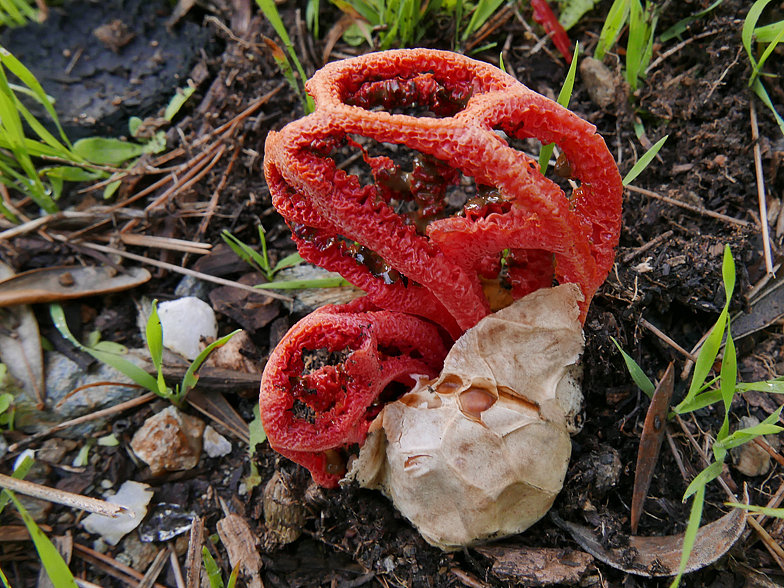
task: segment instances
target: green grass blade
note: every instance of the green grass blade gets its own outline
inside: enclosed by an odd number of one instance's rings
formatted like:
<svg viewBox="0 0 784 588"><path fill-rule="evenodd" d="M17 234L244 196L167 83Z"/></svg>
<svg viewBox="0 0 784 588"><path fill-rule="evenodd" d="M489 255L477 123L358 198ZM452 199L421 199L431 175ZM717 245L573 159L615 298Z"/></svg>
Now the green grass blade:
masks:
<svg viewBox="0 0 784 588"><path fill-rule="evenodd" d="M594 54L594 58L598 60L603 60L605 54L615 43L620 35L622 29L625 25L628 19L630 10L630 0L615 0L612 5L604 22Z"/></svg>
<svg viewBox="0 0 784 588"><path fill-rule="evenodd" d="M717 0L707 8L683 19L668 29L661 35L660 39L662 43L666 42L675 37L679 36L686 31L691 24L697 20L708 14L720 5L725 0Z"/></svg>
<svg viewBox="0 0 784 588"><path fill-rule="evenodd" d="M638 79L642 69L644 47L647 43L648 37L648 27L640 0L630 0L629 29L627 48L625 73L632 92L636 91L638 83Z"/></svg>
<svg viewBox="0 0 784 588"><path fill-rule="evenodd" d="M784 119L776 110L766 90L759 79L758 77L752 84L752 88L757 95L773 114L782 133L784 136Z"/></svg>
<svg viewBox="0 0 784 588"><path fill-rule="evenodd" d="M742 43L747 52L748 56L753 68L756 68L757 63L753 53L752 42L755 28L761 14L765 7L769 4L771 0L756 0L749 10L743 25L741 33ZM753 83L755 78L753 75L749 82L750 87Z"/></svg>
<svg viewBox="0 0 784 588"><path fill-rule="evenodd" d="M745 444L753 440L758 437L768 435L774 435L784 431L784 427L773 424L779 421L781 412L784 407L780 407L770 415L762 422L757 425L740 429L720 440L718 438L714 445L714 451L718 450L722 450L726 451Z"/></svg>
<svg viewBox="0 0 784 588"><path fill-rule="evenodd" d="M25 478L34 464L34 460L28 456L27 456L17 468L12 472L12 477L20 480ZM10 495L5 492L0 492L0 512L1 514L7 504L10 500Z"/></svg>
<svg viewBox="0 0 784 588"><path fill-rule="evenodd" d="M299 265L305 261L299 253L295 253L281 259L272 270L273 274L278 272L278 271Z"/></svg>
<svg viewBox="0 0 784 588"><path fill-rule="evenodd" d="M55 303L50 305L50 314L54 324L60 334L71 343L100 361L109 365L139 385L160 395L156 379L141 368L119 356L115 354L90 348L83 345L73 336L68 328L64 313L60 304Z"/></svg>
<svg viewBox="0 0 784 588"><path fill-rule="evenodd" d="M29 69L22 64L18 59L5 49L0 46L0 62L31 90L35 93L39 101L44 107L57 128L63 142L70 147L70 142L60 124L59 119L53 106L49 100L48 96L41 85Z"/></svg>
<svg viewBox="0 0 784 588"><path fill-rule="evenodd" d="M198 382L198 377L197 373L203 363L212 352L213 350L226 344L232 337L242 330L238 329L215 341L202 350L190 365L183 378L178 397L178 402L182 400L187 394Z"/></svg>
<svg viewBox="0 0 784 588"><path fill-rule="evenodd" d="M573 90L576 73L577 58L579 51L579 41L576 41L574 50L573 57L563 85L559 93L557 101L563 107L568 108ZM539 160L540 170L543 175L546 173L554 147L552 143L541 147Z"/></svg>
<svg viewBox="0 0 784 588"><path fill-rule="evenodd" d="M119 165L129 160L140 156L145 152L144 145L137 143L132 143L113 138L95 137L90 137L78 140L73 147L74 152L79 156L92 163L102 165Z"/></svg>
<svg viewBox="0 0 784 588"><path fill-rule="evenodd" d="M275 4L273 0L256 0L258 5L284 44L300 76L300 79L303 84L307 78L303 68L297 56L292 43ZM315 111L315 105L312 98L308 95L304 94L303 102L306 114Z"/></svg>
<svg viewBox="0 0 784 588"><path fill-rule="evenodd" d="M465 42L467 38L482 26L486 22L489 17L493 15L498 8L503 4L504 0L479 0L473 13L468 25L463 32L462 41Z"/></svg>
<svg viewBox="0 0 784 588"><path fill-rule="evenodd" d="M314 38L314 39L318 40L319 36L319 22L320 0L308 0L306 7L306 23Z"/></svg>
<svg viewBox="0 0 784 588"><path fill-rule="evenodd" d="M224 584L221 576L221 572L213 557L206 546L202 546L202 558L205 570L209 579L211 588L224 588Z"/></svg>
<svg viewBox="0 0 784 588"><path fill-rule="evenodd" d="M237 256L250 265L266 274L269 274L269 268L268 261L251 247L240 240L227 230L224 230L221 235L224 241L232 250Z"/></svg>
<svg viewBox="0 0 784 588"><path fill-rule="evenodd" d="M625 186L635 180L650 163L659 151L668 138L668 135L666 135L650 148L638 161L628 173L623 180L623 185Z"/></svg>
<svg viewBox="0 0 784 588"><path fill-rule="evenodd" d="M754 66L752 74L752 81L757 76L772 52L784 37L784 27L782 27L772 41L768 45L759 60Z"/></svg>
<svg viewBox="0 0 784 588"><path fill-rule="evenodd" d="M699 528L704 504L705 492L705 486L701 485L695 493L693 501L688 524L684 537L683 550L680 564L678 572L675 578L669 588L677 588L684 573L690 556L694 546Z"/></svg>
<svg viewBox="0 0 784 588"><path fill-rule="evenodd" d="M751 390L765 392L776 394L784 394L784 381L778 380L765 381L748 383L740 383L736 384L736 391L743 393Z"/></svg>
<svg viewBox="0 0 784 588"><path fill-rule="evenodd" d="M145 334L150 356L157 373L157 386L159 393L167 393L167 386L163 374L162 367L163 345L163 331L162 326L157 309L157 300L154 300L152 304L151 313L147 321Z"/></svg>
<svg viewBox="0 0 784 588"><path fill-rule="evenodd" d="M756 28L753 32L753 35L759 43L770 43L776 38L781 30L784 30L784 20L783 20L764 26Z"/></svg>
<svg viewBox="0 0 784 588"><path fill-rule="evenodd" d="M621 353L628 370L634 381L637 385L648 397L652 397L656 388L640 367L621 347L617 340L611 337L612 341Z"/></svg>
<svg viewBox="0 0 784 588"><path fill-rule="evenodd" d="M50 580L55 588L78 588L74 578L68 566L54 545L38 526L12 491L4 490L10 497L23 520L32 539L42 564Z"/></svg>
<svg viewBox="0 0 784 588"><path fill-rule="evenodd" d="M765 516L777 518L784 518L784 508L772 508L753 505L741 504L743 503L726 502L725 506L742 509L750 512L754 514L761 514Z"/></svg>
<svg viewBox="0 0 784 588"><path fill-rule="evenodd" d="M724 406L724 420L717 436L717 442L725 439L729 434L729 417L730 407L735 396L737 377L737 359L735 346L731 335L729 319L728 321L726 342L725 349L720 372L720 391Z"/></svg>
<svg viewBox="0 0 784 588"><path fill-rule="evenodd" d="M712 390L695 395L690 401L681 403L678 407L678 414L686 414L711 405L722 400L723 398L720 390Z"/></svg>
<svg viewBox="0 0 784 588"><path fill-rule="evenodd" d="M238 561L232 570L227 584L227 588L235 588L237 583L240 566L241 562Z"/></svg>

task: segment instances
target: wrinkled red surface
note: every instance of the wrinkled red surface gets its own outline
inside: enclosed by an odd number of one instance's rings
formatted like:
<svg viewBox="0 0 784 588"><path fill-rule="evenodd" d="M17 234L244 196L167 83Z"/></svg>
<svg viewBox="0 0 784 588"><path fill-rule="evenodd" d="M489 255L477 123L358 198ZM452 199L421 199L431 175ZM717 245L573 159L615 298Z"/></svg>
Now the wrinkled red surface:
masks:
<svg viewBox="0 0 784 588"><path fill-rule="evenodd" d="M370 423L380 410L383 393L395 382L409 388L414 384L412 373L433 377L438 374L447 352L436 326L411 316L385 311L360 312L368 307L364 299L358 303L341 307L326 306L311 314L294 326L270 356L261 383L260 407L264 428L272 447L285 456L309 468L316 483L333 488L345 472L345 450L353 444L363 444ZM304 353L317 350L324 354L344 352L345 359L305 365Z"/></svg>
<svg viewBox="0 0 784 588"><path fill-rule="evenodd" d="M613 158L593 126L552 101L532 91L494 67L454 53L417 49L375 53L325 66L306 85L316 102L316 112L268 135L265 150L265 173L274 205L289 224L302 257L339 274L367 292L367 301L386 310L383 329L377 319L332 310L315 313L293 328L269 360L262 381L261 415L272 446L310 469L318 483L334 485L338 478L325 472L329 451L362 441L367 430L368 407L390 381L400 381L419 359L399 357L391 370L342 371L306 379L326 402L323 408L313 400L314 423L294 419L292 408L301 377L297 354L304 348L354 349L351 370L376 365L374 337L394 332L391 341L397 346L410 332L427 333L428 345L435 345L438 324L454 339L492 311L484 287L495 279L511 300L556 283L577 283L582 290L581 321L585 316L592 297L611 269L620 229L622 183ZM538 162L510 145L511 139L532 138L557 145L577 186L568 197L558 185L540 173ZM448 214L447 195L462 177L472 177L477 195L455 214ZM372 176L370 183L341 169L333 158L348 148L359 152ZM367 143L402 145L415 155L412 163L398 164L386 155L372 155ZM417 107L429 113L421 116L394 113ZM416 212L399 213L401 201L417 206ZM426 367L434 374L440 366L428 359Z"/></svg>

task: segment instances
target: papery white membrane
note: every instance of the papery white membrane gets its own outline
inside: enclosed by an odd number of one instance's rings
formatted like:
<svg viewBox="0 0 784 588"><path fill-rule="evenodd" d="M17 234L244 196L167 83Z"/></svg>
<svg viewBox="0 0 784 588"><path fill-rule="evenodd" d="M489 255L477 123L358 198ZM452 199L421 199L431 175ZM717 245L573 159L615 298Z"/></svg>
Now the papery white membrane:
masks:
<svg viewBox="0 0 784 588"><path fill-rule="evenodd" d="M569 284L535 292L484 319L458 339L447 357L440 377L432 383L421 379L416 387L397 401L388 404L373 423L367 439L347 476L368 488L379 489L391 498L398 510L415 525L429 543L448 550L522 532L542 517L550 508L563 483L571 451L570 435L582 403L577 362L584 346L577 302L583 299L578 286Z"/></svg>

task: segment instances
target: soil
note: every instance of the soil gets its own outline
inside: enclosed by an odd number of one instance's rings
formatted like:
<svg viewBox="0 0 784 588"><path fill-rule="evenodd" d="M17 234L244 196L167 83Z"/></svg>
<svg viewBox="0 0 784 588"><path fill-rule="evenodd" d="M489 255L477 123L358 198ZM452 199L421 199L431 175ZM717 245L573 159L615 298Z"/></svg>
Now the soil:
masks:
<svg viewBox="0 0 784 588"><path fill-rule="evenodd" d="M562 519L604 530L605 537L628 535L631 498L639 441L649 402L633 383L613 342L615 338L653 380L661 377L670 361L677 367L673 404L683 399L689 383L684 355L651 329L651 325L689 351L709 329L726 301L720 270L724 245L731 246L738 271L731 311L755 313L749 294L765 275L750 117L750 64L741 41L741 27L750 3L727 0L707 15L694 21L682 38L653 46L654 67L632 97L621 73L622 50L605 58L615 79L615 101L601 109L594 104L579 74L569 108L598 127L625 176L648 145L669 136L657 159L632 184L643 191L625 191L622 235L614 269L594 300L585 323L584 390L586 401L582 430L574 436L569 474L553 509ZM158 406L148 404L117 417L97 437L115 432L119 447L94 446L96 458L88 468L41 468L35 481L99 497L101 482L144 481L156 490L152 505L175 505L202 518L207 537L229 511L248 522L261 554L263 584L275 588L394 586L431 588L536 585L537 580L500 575L488 556L472 548L448 554L428 545L381 494L350 485L337 491L314 487L307 472L260 443L254 459L262 483L248 490L250 466L245 445L235 442L230 456L203 459L196 469L154 478L129 457L129 439ZM263 97L269 97L234 128L214 166L203 177L130 225L116 223L130 233L212 243L212 254L194 261L193 255L127 245L129 251L233 280L250 271L221 244L224 229L246 242L258 246L257 224L262 223L273 262L295 251L287 228L272 207L261 169L266 134L302 116L302 103L284 80L263 37L276 38L271 26L240 1L234 11L213 7L224 26L201 25L206 14L198 6L169 28L171 37L136 26L136 39L105 53L107 59L158 40L192 71L150 72L157 94L171 95L187 76L198 80L198 89L167 134L169 151L180 149L173 161L146 159L141 163L165 168L196 157L208 142L198 142ZM507 18L485 41L497 46L471 56L497 64L501 46L506 68L531 89L554 98L563 83L568 68L549 42L539 46L528 29L532 10L524 1L517 17ZM705 467L681 428L673 422L668 425L674 443L663 445L638 533L647 537L684 532L690 509L680 500L690 480L683 477L679 460L691 475ZM130 292L69 303L74 332L100 329L104 338L139 347L133 302L141 297L173 299L180 275L155 268L151 282ZM784 571L753 534L716 563L683 579L682 586L736 587L784 584ZM17 272L56 265L93 264L98 253L54 240L48 233L82 229L55 225L0 242L0 254ZM784 205L784 140L769 110L756 101L774 264L781 259ZM766 326L739 339L739 373L744 382L784 376L781 317L771 316ZM261 365L284 331L301 316L268 299L262 319L252 323L220 316L220 334L245 325L258 349L248 356ZM300 538L283 544L262 507L265 484L278 471L286 481L287 507L301 515ZM39 564L27 541L0 543L0 564L14 587L35 586ZM504 546L580 549L570 536L547 516L523 534L503 541ZM309 76L320 61L325 42L300 35L299 6L288 0L279 7ZM596 560L582 573L581 586L667 586L671 580L630 576ZM748 483L751 503L765 505L784 483L779 465L768 474L748 478L730 466L725 476L737 489ZM92 548L95 538L83 531L71 509L54 505L40 519L56 537L71 534L75 542ZM749 393L732 404L732 425L747 414L764 420L781 402L773 394ZM610 3L603 0L568 33L591 53ZM128 176L115 198L138 211L162 194L165 187L136 202L129 200L158 179L156 175ZM720 426L723 412L710 407L700 410L685 425L703 447ZM711 3L697 0L664 3L656 30L662 31ZM104 587L127 585L77 553L70 566L76 575ZM230 404L250 423L257 390L248 386L226 394ZM453 23L437 19L423 39L432 47L448 49L454 36ZM86 210L104 203L74 185L59 205ZM725 512L725 495L713 484L708 488L704 521L716 520ZM117 17L89 3L78 20L100 25ZM772 101L784 113L784 85L773 75L764 79ZM223 542L207 542L227 579L231 567ZM333 6L321 3L321 29L328 30L341 16ZM153 115L118 90L124 114ZM66 27L73 4L65 3L46 27ZM338 42L332 51L332 59L368 50ZM784 59L779 48L768 62L768 73L781 75ZM21 51L17 54L57 71L68 67ZM154 11L139 7L165 23L171 15L165 2ZM175 587L176 577L168 565L157 582ZM155 519L163 527L179 525L181 520L170 513ZM764 19L781 20L784 8L775 2ZM112 66L96 63L105 72L97 77L109 88ZM199 226L215 193L219 197L204 229ZM95 238L114 234L103 226L85 232ZM54 54L75 49L64 41L54 41ZM0 471L9 472L15 453L0 461ZM57 80L43 75L44 87L53 93ZM645 125L644 143L635 135L635 122ZM0 523L19 525L7 508ZM780 526L767 524L775 540L781 537ZM3 44L28 33L18 32L4 35ZM118 125L96 121L102 133ZM122 559L123 545L106 553ZM35 309L43 326L47 309ZM7 435L10 442L25 438L18 432ZM37 214L33 206L20 204L30 216ZM172 542L183 548L187 532ZM66 451L73 457L84 439ZM260 306L244 301L246 313ZM313 356L314 364L336 358ZM163 39L190 40L178 46Z"/></svg>

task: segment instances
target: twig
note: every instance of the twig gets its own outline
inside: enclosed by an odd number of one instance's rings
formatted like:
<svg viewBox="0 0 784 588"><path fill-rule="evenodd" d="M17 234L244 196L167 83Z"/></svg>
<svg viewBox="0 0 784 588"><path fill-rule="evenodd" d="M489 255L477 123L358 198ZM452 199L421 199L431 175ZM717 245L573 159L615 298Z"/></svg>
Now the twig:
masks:
<svg viewBox="0 0 784 588"><path fill-rule="evenodd" d="M213 158L209 161L203 169L196 170L196 169L190 171L173 186L144 209L148 212L163 205L171 196L179 192L183 192L187 190L204 177L217 163L223 155L226 149L226 144L221 144Z"/></svg>
<svg viewBox="0 0 784 588"><path fill-rule="evenodd" d="M288 302L293 302L293 298L267 290L262 290L233 281L206 274L165 262L151 259L114 248L86 242L80 242L80 246L92 249L106 253L118 255L129 259L185 275L191 276L202 280L251 292L264 295ZM55 239L65 242L69 241L63 235L54 235Z"/></svg>
<svg viewBox="0 0 784 588"><path fill-rule="evenodd" d="M687 351L668 336L659 329L642 317L639 321L641 325L649 330L663 341L672 347L691 361L696 361L696 357Z"/></svg>
<svg viewBox="0 0 784 588"><path fill-rule="evenodd" d="M125 506L109 503L105 501L47 487L24 480L20 480L0 473L0 486L9 490L46 501L64 505L93 513L115 518L123 514L134 517L134 513Z"/></svg>
<svg viewBox="0 0 784 588"><path fill-rule="evenodd" d="M762 232L763 245L766 268L768 274L774 274L767 214L767 206L765 192L764 175L762 165L761 149L759 143L759 132L755 104L753 97L750 101L750 107L752 138L754 144L753 148L759 205L760 217L760 224Z"/></svg>
<svg viewBox="0 0 784 588"><path fill-rule="evenodd" d="M202 565L202 550L204 523L201 517L195 516L192 521L189 539L187 556L186 560L187 580L186 584L188 588L199 588L200 584Z"/></svg>
<svg viewBox="0 0 784 588"><path fill-rule="evenodd" d="M200 241L206 231L207 228L217 206L221 192L225 186L244 143L244 134L240 139L224 172L219 183L214 192L210 200L208 208L200 224L195 237L195 241Z"/></svg>
<svg viewBox="0 0 784 588"><path fill-rule="evenodd" d="M138 586L138 581L143 580L143 574L126 565L121 563L110 557L78 543L74 542L74 550L84 559L93 563L99 562L107 567L101 567L112 576L128 583L131 582L114 572L118 572L136 580L131 586ZM152 588L167 588L158 583L155 583Z"/></svg>
<svg viewBox="0 0 784 588"><path fill-rule="evenodd" d="M490 588L491 585L483 582L475 578L462 570L458 568L452 568L450 571L456 578L466 586L470 588Z"/></svg>
<svg viewBox="0 0 784 588"><path fill-rule="evenodd" d="M732 217L703 208L685 203L676 199L661 195L646 189L636 187L628 184L625 188L630 191L642 194L696 213L729 223L735 224L744 227L748 227L753 225L753 223Z"/></svg>
<svg viewBox="0 0 784 588"><path fill-rule="evenodd" d="M674 234L674 230L668 230L634 250L626 254L622 259L622 263L627 263L660 243Z"/></svg>
<svg viewBox="0 0 784 588"><path fill-rule="evenodd" d="M210 244L202 243L196 241L192 242L173 238L153 236L131 233L119 233L119 239L126 245L136 246L184 252L199 255L204 255L209 254L212 247ZM95 239L107 242L111 242L116 238L112 235L92 237ZM75 236L70 235L71 239Z"/></svg>
<svg viewBox="0 0 784 588"><path fill-rule="evenodd" d="M139 588L151 588L160 574L166 562L168 554L168 550L166 547L162 547L157 553L152 563L151 563L139 584Z"/></svg>
<svg viewBox="0 0 784 588"><path fill-rule="evenodd" d="M719 30L711 30L689 38L685 40L663 53L646 68L645 73L648 74L667 58L676 53L692 42L699 39L712 35L717 34Z"/></svg>
<svg viewBox="0 0 784 588"><path fill-rule="evenodd" d="M668 426L665 431L669 447L684 481L688 483L691 478L687 472L679 451L678 450Z"/></svg>
<svg viewBox="0 0 784 588"><path fill-rule="evenodd" d="M13 228L0 233L0 241L6 240L35 231L51 223L63 220L94 219L102 215L110 215L112 211L110 208L105 210L86 212L62 211L52 214L43 216L26 222ZM138 210L138 214L130 212L129 216L134 217L143 217L144 213Z"/></svg>
<svg viewBox="0 0 784 588"><path fill-rule="evenodd" d="M169 540L168 544L169 558L170 564L174 573L176 583L178 588L186 588L185 582L173 542Z"/></svg>
<svg viewBox="0 0 784 588"><path fill-rule="evenodd" d="M158 397L153 391L148 393L133 399L106 409L100 410L84 416L60 423L44 431L32 435L8 447L8 452L14 452L29 444L34 441L52 434L58 431L103 417L109 416L146 403Z"/></svg>

